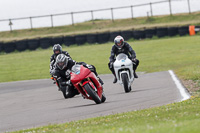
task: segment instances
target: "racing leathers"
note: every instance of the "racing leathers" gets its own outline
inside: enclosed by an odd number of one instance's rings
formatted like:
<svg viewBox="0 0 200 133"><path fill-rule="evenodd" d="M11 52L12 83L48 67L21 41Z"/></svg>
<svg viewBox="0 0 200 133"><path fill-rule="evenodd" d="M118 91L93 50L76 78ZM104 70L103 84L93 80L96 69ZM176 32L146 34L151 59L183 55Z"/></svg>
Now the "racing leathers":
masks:
<svg viewBox="0 0 200 133"><path fill-rule="evenodd" d="M56 58L58 54L53 54L50 59L50 73L52 76L55 72L55 66ZM68 52L66 51L62 51L61 54L63 54L70 58L71 58Z"/></svg>
<svg viewBox="0 0 200 133"><path fill-rule="evenodd" d="M55 72L53 76L56 78L59 86L60 90L65 89L66 85L68 88L68 93L66 97L64 98L71 98L78 94L80 93L77 90L70 81L70 72L73 66L76 64L82 65L87 68L95 74L99 80L100 83L103 84L103 81L99 78L97 74L96 69L93 65L89 65L84 62L76 62L70 58L68 56L68 62L66 67L62 70L60 70L56 65L55 68Z"/></svg>
<svg viewBox="0 0 200 133"><path fill-rule="evenodd" d="M133 64L134 76L135 78L139 78L138 77L135 72L137 68L138 64L139 66L139 61L140 60L136 59L136 54L135 52L130 45L126 42L124 42L124 46L123 44L122 48L119 49L116 45L113 45L111 51L111 57L110 55L109 59L110 63L109 61L108 66L111 71L115 77L113 84L114 83L116 82L116 78L114 69L113 64L116 59L115 58L118 54L123 53L127 55L130 60L132 60Z"/></svg>
<svg viewBox="0 0 200 133"><path fill-rule="evenodd" d="M78 94L79 94L79 93L70 82L70 71L72 67L75 63L74 59L73 61L69 56L68 59L68 63L67 67L66 67L62 70L60 70L56 65L54 69L53 77L56 78L59 89L60 90L62 91L66 89L67 92L65 96L66 100L67 98L71 98Z"/></svg>

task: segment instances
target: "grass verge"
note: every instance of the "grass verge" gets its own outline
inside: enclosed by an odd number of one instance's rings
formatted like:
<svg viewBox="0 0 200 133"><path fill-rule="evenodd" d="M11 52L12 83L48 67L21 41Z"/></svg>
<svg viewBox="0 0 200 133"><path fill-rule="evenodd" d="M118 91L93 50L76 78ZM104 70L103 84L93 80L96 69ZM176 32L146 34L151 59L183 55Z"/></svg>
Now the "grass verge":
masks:
<svg viewBox="0 0 200 133"><path fill-rule="evenodd" d="M200 127L199 128L200 120L200 97L195 97L197 98L192 98L188 100L178 103L171 104L159 107L148 109L143 110L124 113L111 115L102 117L92 118L85 120L74 121L62 124L55 124L42 127L29 129L27 130L21 130L14 133L39 133L43 132L52 133L59 133L63 132L72 133L95 133L136 133L192 133L199 133Z"/></svg>
<svg viewBox="0 0 200 133"><path fill-rule="evenodd" d="M10 31L4 32L0 32L0 41L23 40L22 39L36 38L41 37L52 36L71 35L78 34L93 33L97 32L114 31L118 31L130 29L136 29L157 27L168 26L175 26L188 25L193 24L200 25L200 12L195 12L197 13L187 14L176 14L172 16L167 16L169 15L163 16L157 16L146 18L148 17L143 17L131 19L123 19L115 20L114 23L110 20L95 20L94 23L91 21L80 23L74 25L60 26L52 28L37 28L30 30L31 29L23 30L15 30L11 32Z"/></svg>
<svg viewBox="0 0 200 133"><path fill-rule="evenodd" d="M133 48L137 52L137 57L140 61L140 64L137 71L149 72L164 71L171 69L175 71L181 79L191 80L195 81L199 81L200 77L200 61L199 63L200 56L199 54L200 48L199 44L200 40L199 36L189 36L185 37L180 37L168 38L152 40L146 40L136 41L130 40L128 41ZM50 57L53 53L51 48L45 50L39 49L35 51L16 52L9 54L0 54L0 82L15 81L21 80L38 79L49 78L49 67ZM89 64L95 65L99 74L103 74L110 73L107 64L109 61L110 51L113 43L108 43L104 44L95 44L91 45L87 44L86 45L78 46L63 47L63 50L67 50L70 54L73 59L77 61L83 61Z"/></svg>

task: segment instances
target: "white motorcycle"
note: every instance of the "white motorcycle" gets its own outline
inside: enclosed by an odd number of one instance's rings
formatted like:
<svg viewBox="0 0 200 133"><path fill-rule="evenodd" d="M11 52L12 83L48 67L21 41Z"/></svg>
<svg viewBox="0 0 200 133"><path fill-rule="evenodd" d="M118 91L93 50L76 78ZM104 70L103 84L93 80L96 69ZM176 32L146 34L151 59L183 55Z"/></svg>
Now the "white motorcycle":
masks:
<svg viewBox="0 0 200 133"><path fill-rule="evenodd" d="M126 93L130 92L131 90L131 86L134 80L133 69L133 63L128 57L126 54L120 53L122 54L117 55L116 59L113 66L114 66L114 70L116 75L117 81L117 82L123 86Z"/></svg>

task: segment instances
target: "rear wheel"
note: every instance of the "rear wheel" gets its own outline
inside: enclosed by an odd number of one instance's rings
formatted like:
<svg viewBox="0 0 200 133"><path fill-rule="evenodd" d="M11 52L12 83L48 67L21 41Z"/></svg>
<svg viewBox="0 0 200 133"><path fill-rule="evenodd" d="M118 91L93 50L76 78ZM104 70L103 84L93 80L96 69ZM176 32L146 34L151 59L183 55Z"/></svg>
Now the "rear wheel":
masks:
<svg viewBox="0 0 200 133"><path fill-rule="evenodd" d="M65 99L67 99L67 93L68 95L67 88L66 87L62 87L60 88L62 92Z"/></svg>
<svg viewBox="0 0 200 133"><path fill-rule="evenodd" d="M84 87L89 95L95 102L96 104L100 104L101 103L101 99L100 98L93 88L92 88L88 83L84 85Z"/></svg>
<svg viewBox="0 0 200 133"><path fill-rule="evenodd" d="M128 79L128 75L126 73L122 73L122 75L121 75L124 88L125 92L127 93L131 91L131 87L128 87L129 80Z"/></svg>

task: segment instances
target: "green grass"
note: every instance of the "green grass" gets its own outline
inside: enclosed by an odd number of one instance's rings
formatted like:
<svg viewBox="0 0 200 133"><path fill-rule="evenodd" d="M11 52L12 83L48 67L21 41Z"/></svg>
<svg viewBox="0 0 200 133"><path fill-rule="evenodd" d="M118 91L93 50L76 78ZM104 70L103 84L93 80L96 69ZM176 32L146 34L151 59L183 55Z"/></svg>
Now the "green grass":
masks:
<svg viewBox="0 0 200 133"><path fill-rule="evenodd" d="M130 40L129 42L137 54L137 58L141 61L137 71L148 72L165 71L170 69L174 70L179 77L184 79L199 80L200 78L200 61L199 63L200 55L199 53L200 49L199 41L200 43L200 36L194 36L192 37L188 36L186 37L178 37L170 38L155 40L146 40L136 41ZM45 50L39 49L36 51L17 52L9 54L0 54L0 82L15 81L21 80L38 79L49 78L49 59L53 52L51 48ZM99 74L105 74L110 72L107 66L109 59L111 48L114 43L107 43L105 44L99 44L78 46L63 47L63 50L67 50L70 54L73 59L77 61L83 61L89 64L95 65Z"/></svg>
<svg viewBox="0 0 200 133"><path fill-rule="evenodd" d="M66 26L62 26L51 28L38 28L30 30L31 29L23 30L14 30L13 32L7 31L9 32L0 32L0 41L23 40L22 39L41 37L50 36L72 35L77 34L92 33L97 32L112 31L116 31L130 29L140 29L145 27L148 28L152 27L169 26L176 26L193 24L200 25L200 12L196 12L198 13L186 14L178 14L171 16L159 16L151 17L149 18L145 17L130 19L123 19L115 20L114 23L110 20L98 20L94 21L94 24L90 21L82 23L75 24L74 26L70 25Z"/></svg>
<svg viewBox="0 0 200 133"><path fill-rule="evenodd" d="M200 123L200 98L198 97L178 103L171 104L159 107L142 110L112 115L102 117L92 118L85 120L74 121L62 124L57 125L57 124L50 125L38 128L36 128L15 132L18 133L39 133L43 132L52 133L61 133L65 132L70 133L123 133L199 133L200 129L199 125Z"/></svg>

